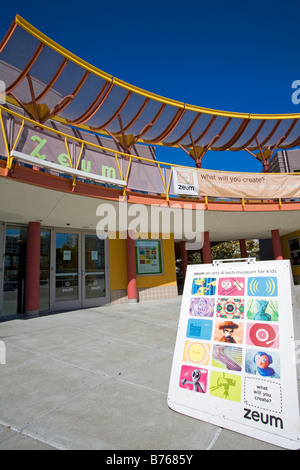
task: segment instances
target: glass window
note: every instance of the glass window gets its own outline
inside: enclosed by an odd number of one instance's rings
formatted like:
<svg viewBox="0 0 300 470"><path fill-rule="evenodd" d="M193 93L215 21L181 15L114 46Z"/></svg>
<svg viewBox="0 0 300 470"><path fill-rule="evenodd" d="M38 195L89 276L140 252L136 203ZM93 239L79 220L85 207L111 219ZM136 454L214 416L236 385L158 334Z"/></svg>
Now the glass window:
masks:
<svg viewBox="0 0 300 470"><path fill-rule="evenodd" d="M56 233L56 289L55 293L56 301L77 300L79 297L79 292L78 279L79 275L78 248L79 237L78 234L64 233Z"/></svg>
<svg viewBox="0 0 300 470"><path fill-rule="evenodd" d="M46 311L50 310L50 249L51 231L48 229L41 229L41 235L40 258L40 311Z"/></svg>
<svg viewBox="0 0 300 470"><path fill-rule="evenodd" d="M299 237L295 237L291 239L290 238L289 243L290 253L292 266L299 266L300 264L300 242Z"/></svg>
<svg viewBox="0 0 300 470"><path fill-rule="evenodd" d="M3 316L6 316L24 313L25 303L25 282L26 260L27 236L27 227L20 227L8 226L6 230L5 255L4 268L3 303Z"/></svg>
<svg viewBox="0 0 300 470"><path fill-rule="evenodd" d="M92 299L106 296L105 279L105 249L104 240L100 239L95 235L85 235L85 299Z"/></svg>

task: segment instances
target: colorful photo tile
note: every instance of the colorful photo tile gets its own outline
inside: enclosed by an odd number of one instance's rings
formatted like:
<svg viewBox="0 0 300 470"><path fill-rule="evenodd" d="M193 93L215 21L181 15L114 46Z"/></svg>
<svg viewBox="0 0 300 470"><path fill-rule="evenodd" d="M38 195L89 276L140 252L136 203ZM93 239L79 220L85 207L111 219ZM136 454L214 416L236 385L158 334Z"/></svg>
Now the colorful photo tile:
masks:
<svg viewBox="0 0 300 470"><path fill-rule="evenodd" d="M216 321L214 336L214 340L218 342L226 343L231 344L243 344L243 331L244 327L242 322L222 320Z"/></svg>
<svg viewBox="0 0 300 470"><path fill-rule="evenodd" d="M224 372L212 371L210 378L210 387L209 391L210 395L220 398L236 402L241 402L242 384L241 377L237 375L229 374Z"/></svg>
<svg viewBox="0 0 300 470"><path fill-rule="evenodd" d="M273 325L262 323L248 323L247 326L246 342L248 345L255 346L261 348L279 348L279 328L277 325Z"/></svg>
<svg viewBox="0 0 300 470"><path fill-rule="evenodd" d="M205 340L210 341L212 336L213 323L211 320L189 319L188 324L187 331L187 335L185 335L189 338L201 340Z"/></svg>
<svg viewBox="0 0 300 470"><path fill-rule="evenodd" d="M263 296L269 297L273 297L278 295L278 291L277 278L275 277L248 277L248 296L265 297Z"/></svg>
<svg viewBox="0 0 300 470"><path fill-rule="evenodd" d="M245 293L245 280L244 278L236 277L228 277L226 278L221 278L219 279L218 290L218 295L225 296L243 296Z"/></svg>
<svg viewBox="0 0 300 470"><path fill-rule="evenodd" d="M195 341L186 341L185 344L183 356L183 361L187 362L191 362L197 365L204 365L202 366L208 365L210 354L210 343L203 343Z"/></svg>
<svg viewBox="0 0 300 470"><path fill-rule="evenodd" d="M251 374L261 377L271 379L280 379L280 361L278 352L275 352L267 350L262 349L258 350L254 350L250 349L246 350L245 367L245 372Z"/></svg>
<svg viewBox="0 0 300 470"><path fill-rule="evenodd" d="M207 384L208 372L206 369L198 368L194 366L182 366L180 375L179 386L185 389L199 393L206 393L207 389Z"/></svg>
<svg viewBox="0 0 300 470"><path fill-rule="evenodd" d="M204 296L207 295L215 295L216 289L216 278L197 278L193 280L192 291L192 295Z"/></svg>
<svg viewBox="0 0 300 470"><path fill-rule="evenodd" d="M252 299L248 300L247 307L247 319L255 321L278 321L279 319L278 304L278 300L258 299Z"/></svg>
<svg viewBox="0 0 300 470"><path fill-rule="evenodd" d="M245 308L244 299L240 299L234 298L231 299L227 298L219 298L217 301L216 311L216 315L218 318L233 319L244 319L244 314Z"/></svg>
<svg viewBox="0 0 300 470"><path fill-rule="evenodd" d="M215 302L214 298L210 297L193 297L191 300L189 310L189 315L195 317L213 317L214 311Z"/></svg>
<svg viewBox="0 0 300 470"><path fill-rule="evenodd" d="M211 366L219 368L238 372L242 372L242 364L243 352L242 348L238 347L223 345L219 344L215 344L213 348L212 361Z"/></svg>

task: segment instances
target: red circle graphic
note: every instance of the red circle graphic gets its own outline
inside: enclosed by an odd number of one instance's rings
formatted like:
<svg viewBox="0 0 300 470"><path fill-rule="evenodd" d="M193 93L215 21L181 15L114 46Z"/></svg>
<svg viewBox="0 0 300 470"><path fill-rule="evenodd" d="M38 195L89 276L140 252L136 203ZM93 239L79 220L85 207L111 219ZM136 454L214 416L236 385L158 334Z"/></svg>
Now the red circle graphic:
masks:
<svg viewBox="0 0 300 470"><path fill-rule="evenodd" d="M272 347L277 337L276 332L272 326L267 324L256 324L251 327L249 334L250 339L253 344L254 345L258 347L265 347L269 348Z"/></svg>

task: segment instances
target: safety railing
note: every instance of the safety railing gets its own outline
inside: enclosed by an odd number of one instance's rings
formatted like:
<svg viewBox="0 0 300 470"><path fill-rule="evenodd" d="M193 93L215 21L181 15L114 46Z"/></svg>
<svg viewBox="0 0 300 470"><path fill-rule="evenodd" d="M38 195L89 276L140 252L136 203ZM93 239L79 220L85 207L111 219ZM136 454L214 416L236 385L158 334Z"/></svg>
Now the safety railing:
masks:
<svg viewBox="0 0 300 470"><path fill-rule="evenodd" d="M174 189L173 168L191 168L186 166L169 163L122 152L99 144L99 134L84 133L81 129L72 128L54 121L49 121L48 126L39 124L11 109L0 105L0 155L6 159L6 169L11 170L14 161L57 175L63 175L71 180L72 190L76 187L77 181L81 181L120 189L125 196L128 191L161 196L168 202L172 198L188 199L183 196L176 195ZM296 202L292 200L286 201L282 199L266 200L252 200L248 198L217 198L203 195L196 197L187 197L191 200L203 202L207 207L209 203L220 202L228 204L238 203L245 207L248 203L257 202L271 202L280 206L285 202Z"/></svg>
<svg viewBox="0 0 300 470"><path fill-rule="evenodd" d="M77 129L62 125L51 121L48 126L39 124L12 110L0 106L0 122L1 126L0 139L0 155L7 160L6 166L9 171L14 160L24 164L45 169L51 173L68 175L72 180L72 186L75 187L77 180L86 181L113 187L122 187L124 195L129 190L152 194L160 194L169 201L172 176L172 169L174 165L108 148L96 143L97 135L87 134L89 140L76 137Z"/></svg>

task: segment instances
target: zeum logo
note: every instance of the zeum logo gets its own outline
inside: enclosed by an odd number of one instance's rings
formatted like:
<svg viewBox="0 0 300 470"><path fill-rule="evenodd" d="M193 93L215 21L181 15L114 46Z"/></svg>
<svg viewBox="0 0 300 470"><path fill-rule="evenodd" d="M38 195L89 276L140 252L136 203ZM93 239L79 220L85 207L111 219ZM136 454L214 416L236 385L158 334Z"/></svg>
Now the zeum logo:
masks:
<svg viewBox="0 0 300 470"><path fill-rule="evenodd" d="M296 80L294 81L293 82L291 88L296 90L292 93L292 95L291 99L293 104L298 105L300 102L300 80Z"/></svg>
<svg viewBox="0 0 300 470"><path fill-rule="evenodd" d="M244 418L250 420L252 420L256 422L260 422L266 425L278 427L282 430L284 428L282 419L279 417L274 416L264 412L260 412L254 411L250 409L244 408L245 413Z"/></svg>
<svg viewBox="0 0 300 470"><path fill-rule="evenodd" d="M5 365L6 363L6 346L4 342L2 341L0 341L0 365Z"/></svg>
<svg viewBox="0 0 300 470"><path fill-rule="evenodd" d="M197 171L184 168L175 168L174 166L173 170L174 188L175 194L179 195L198 196L199 190Z"/></svg>

